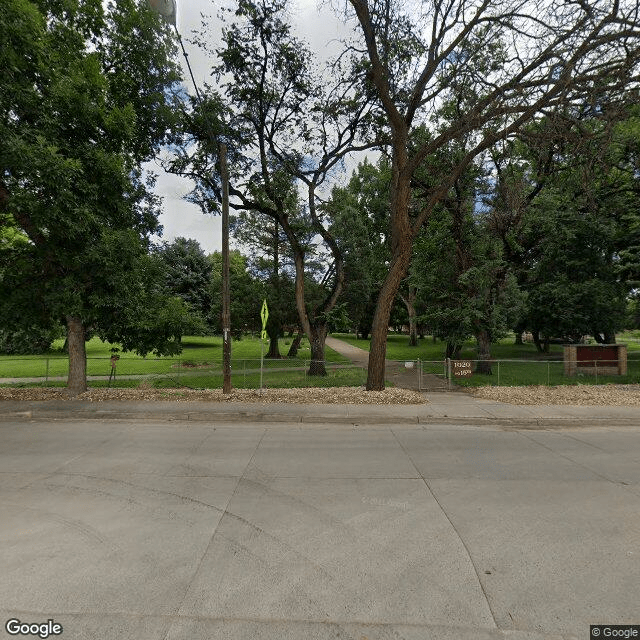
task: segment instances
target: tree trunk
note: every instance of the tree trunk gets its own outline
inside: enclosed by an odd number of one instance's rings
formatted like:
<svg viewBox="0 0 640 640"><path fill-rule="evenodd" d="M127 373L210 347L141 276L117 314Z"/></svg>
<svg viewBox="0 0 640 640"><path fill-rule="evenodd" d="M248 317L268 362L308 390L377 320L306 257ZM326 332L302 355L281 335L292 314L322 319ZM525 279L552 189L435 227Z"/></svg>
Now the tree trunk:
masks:
<svg viewBox="0 0 640 640"><path fill-rule="evenodd" d="M515 340L514 344L517 345L523 345L523 339L521 330L520 332L516 330L515 333Z"/></svg>
<svg viewBox="0 0 640 640"><path fill-rule="evenodd" d="M409 330L410 328L409 337L409 346L416 347L418 346L417 328L416 321L415 310L412 306L413 315L409 315Z"/></svg>
<svg viewBox="0 0 640 640"><path fill-rule="evenodd" d="M287 355L288 358L295 358L297 355L302 339L305 333L300 329L293 340L288 352Z"/></svg>
<svg viewBox="0 0 640 640"><path fill-rule="evenodd" d="M67 316L67 336L69 360L69 367L67 387L69 395L77 395L87 390L86 363L85 333L83 323L80 318L72 316Z"/></svg>
<svg viewBox="0 0 640 640"><path fill-rule="evenodd" d="M543 352L543 347L540 338L540 332L537 330L532 330L532 335L534 343L538 352L541 353Z"/></svg>
<svg viewBox="0 0 640 640"><path fill-rule="evenodd" d="M491 358L490 347L491 343L489 331L483 328L476 333L476 337L478 349L478 361L476 369L476 373L488 375L492 374L490 359Z"/></svg>
<svg viewBox="0 0 640 640"><path fill-rule="evenodd" d="M314 222L314 226L325 242L330 247L335 263L335 277L331 293L323 302L320 308L315 310L314 314L315 318L310 318L307 312L304 289L304 252L294 233L287 219L283 218L280 222L286 234L294 255L295 275L295 300L301 327L309 339L311 350L311 364L307 375L326 375L324 360L325 339L327 332L327 324L316 319L318 315L327 313L334 308L343 286L344 275L343 260L337 244L324 228L318 219L315 212L315 183L309 183L309 211Z"/></svg>
<svg viewBox="0 0 640 640"><path fill-rule="evenodd" d="M272 308L266 329L269 340L269 348L265 358L270 359L279 359L282 357L279 351L279 346L278 341L281 330L280 322L276 317L275 309ZM279 291L279 223L277 219L274 219L273 240L273 270L271 276L271 284L275 291Z"/></svg>
<svg viewBox="0 0 640 640"><path fill-rule="evenodd" d="M376 306L371 331L371 343L368 366L368 374L366 386L366 390L385 390L385 362L388 330L392 307L401 282L405 276L409 265L412 245L410 238L403 238L402 244L397 251L381 289Z"/></svg>
<svg viewBox="0 0 640 640"><path fill-rule="evenodd" d="M279 351L279 344L278 340L280 332L279 326L274 323L267 323L267 333L269 337L269 348L268 352L265 356L265 358L272 359L279 359L282 357Z"/></svg>
<svg viewBox="0 0 640 640"><path fill-rule="evenodd" d="M409 346L415 347L418 346L417 331L417 315L415 309L415 301L417 294L417 288L409 286L407 296L400 294L399 295L407 310L409 322Z"/></svg>
<svg viewBox="0 0 640 640"><path fill-rule="evenodd" d="M407 151L409 144L408 129L405 122L399 117L394 125L392 164L392 174L390 196L391 263L377 300L371 331L371 339L366 390L383 390L385 386L385 361L388 330L392 307L402 281L408 272L416 230L412 228L408 213L411 201L411 171L407 171L408 159Z"/></svg>
<svg viewBox="0 0 640 640"><path fill-rule="evenodd" d="M462 346L460 343L452 342L448 341L446 345L445 357L452 359L459 359L460 354Z"/></svg>
<svg viewBox="0 0 640 640"><path fill-rule="evenodd" d="M311 338L310 342L311 350L311 360L310 367L308 371L308 376L327 376L325 364L325 341L327 333L327 327L326 323L314 323L311 327Z"/></svg>

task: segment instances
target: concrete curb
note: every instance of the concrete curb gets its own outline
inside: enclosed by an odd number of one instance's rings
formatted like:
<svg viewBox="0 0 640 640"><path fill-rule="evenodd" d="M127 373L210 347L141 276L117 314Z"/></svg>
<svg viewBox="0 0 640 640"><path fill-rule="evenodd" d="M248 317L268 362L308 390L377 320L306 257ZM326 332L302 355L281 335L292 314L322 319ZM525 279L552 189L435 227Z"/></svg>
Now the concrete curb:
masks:
<svg viewBox="0 0 640 640"><path fill-rule="evenodd" d="M27 403L7 402L0 406L0 422L21 420L28 421L97 420L101 421L128 420L230 424L251 422L265 424L333 424L339 426L400 425L413 425L417 427L431 425L473 425L485 427L537 429L624 426L640 426L640 410L629 408L625 415L595 414L587 417L574 415L543 417L523 414L521 407L514 406L511 411L504 411L506 405L500 405L500 415L492 415L490 405L460 407L457 416L450 406L435 408L431 405L388 405L383 408L379 405L286 405L286 409L263 404L238 403L238 409L233 411L228 403L214 407L197 407L192 403L164 403L160 405L133 402L105 403L45 401Z"/></svg>

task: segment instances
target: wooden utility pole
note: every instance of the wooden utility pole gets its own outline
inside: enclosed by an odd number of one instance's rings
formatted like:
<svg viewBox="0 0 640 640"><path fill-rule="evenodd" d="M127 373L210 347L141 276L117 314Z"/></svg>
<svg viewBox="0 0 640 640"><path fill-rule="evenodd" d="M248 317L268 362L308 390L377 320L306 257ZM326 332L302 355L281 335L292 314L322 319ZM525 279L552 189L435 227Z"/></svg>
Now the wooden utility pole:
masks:
<svg viewBox="0 0 640 640"><path fill-rule="evenodd" d="M230 315L229 257L229 184L227 164L227 151L225 143L220 143L219 149L221 178L222 182L222 316L223 342L223 394L229 394L231 390L231 348ZM192 80L198 104L202 108L202 97L195 80L188 56L177 26L177 0L148 0L149 6L173 26ZM216 141L208 122L208 132L212 142ZM0 186L0 205L3 193Z"/></svg>
<svg viewBox="0 0 640 640"><path fill-rule="evenodd" d="M231 343L230 320L230 294L229 271L229 190L227 160L227 149L225 143L220 143L220 168L222 184L222 319L223 341L223 394L229 394L232 388L231 383Z"/></svg>

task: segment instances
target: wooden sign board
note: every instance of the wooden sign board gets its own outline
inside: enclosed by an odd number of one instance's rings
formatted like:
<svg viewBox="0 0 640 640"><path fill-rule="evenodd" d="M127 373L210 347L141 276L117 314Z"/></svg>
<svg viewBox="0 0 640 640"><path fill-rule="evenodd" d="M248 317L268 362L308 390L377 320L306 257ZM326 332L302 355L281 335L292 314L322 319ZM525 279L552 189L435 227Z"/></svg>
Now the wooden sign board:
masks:
<svg viewBox="0 0 640 640"><path fill-rule="evenodd" d="M452 360L451 365L452 373L454 377L468 377L472 375L472 362L468 360Z"/></svg>

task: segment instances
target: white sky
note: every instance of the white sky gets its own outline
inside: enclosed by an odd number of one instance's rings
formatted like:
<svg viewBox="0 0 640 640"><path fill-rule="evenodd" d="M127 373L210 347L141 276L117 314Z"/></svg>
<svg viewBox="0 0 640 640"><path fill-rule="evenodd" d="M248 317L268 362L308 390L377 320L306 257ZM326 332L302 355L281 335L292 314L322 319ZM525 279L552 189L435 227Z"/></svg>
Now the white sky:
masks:
<svg viewBox="0 0 640 640"><path fill-rule="evenodd" d="M219 216L205 216L197 206L187 202L182 198L192 189L190 180L165 173L158 163L152 163L150 169L159 175L155 191L163 198L163 212L159 219L164 228L161 241L170 241L180 236L197 240L207 254L221 248L221 220ZM196 81L201 88L206 81L211 83L210 70L212 62L199 48L188 42L193 32L201 27L201 13L211 17L211 42L215 44L221 33L216 27L218 9L221 5L220 0L178 0L177 25L185 45ZM348 34L348 28L336 18L328 3L319 8L316 0L294 0L292 16L298 36L308 42L312 50L326 54L338 38ZM194 92L187 68L183 63L186 88L190 93Z"/></svg>

